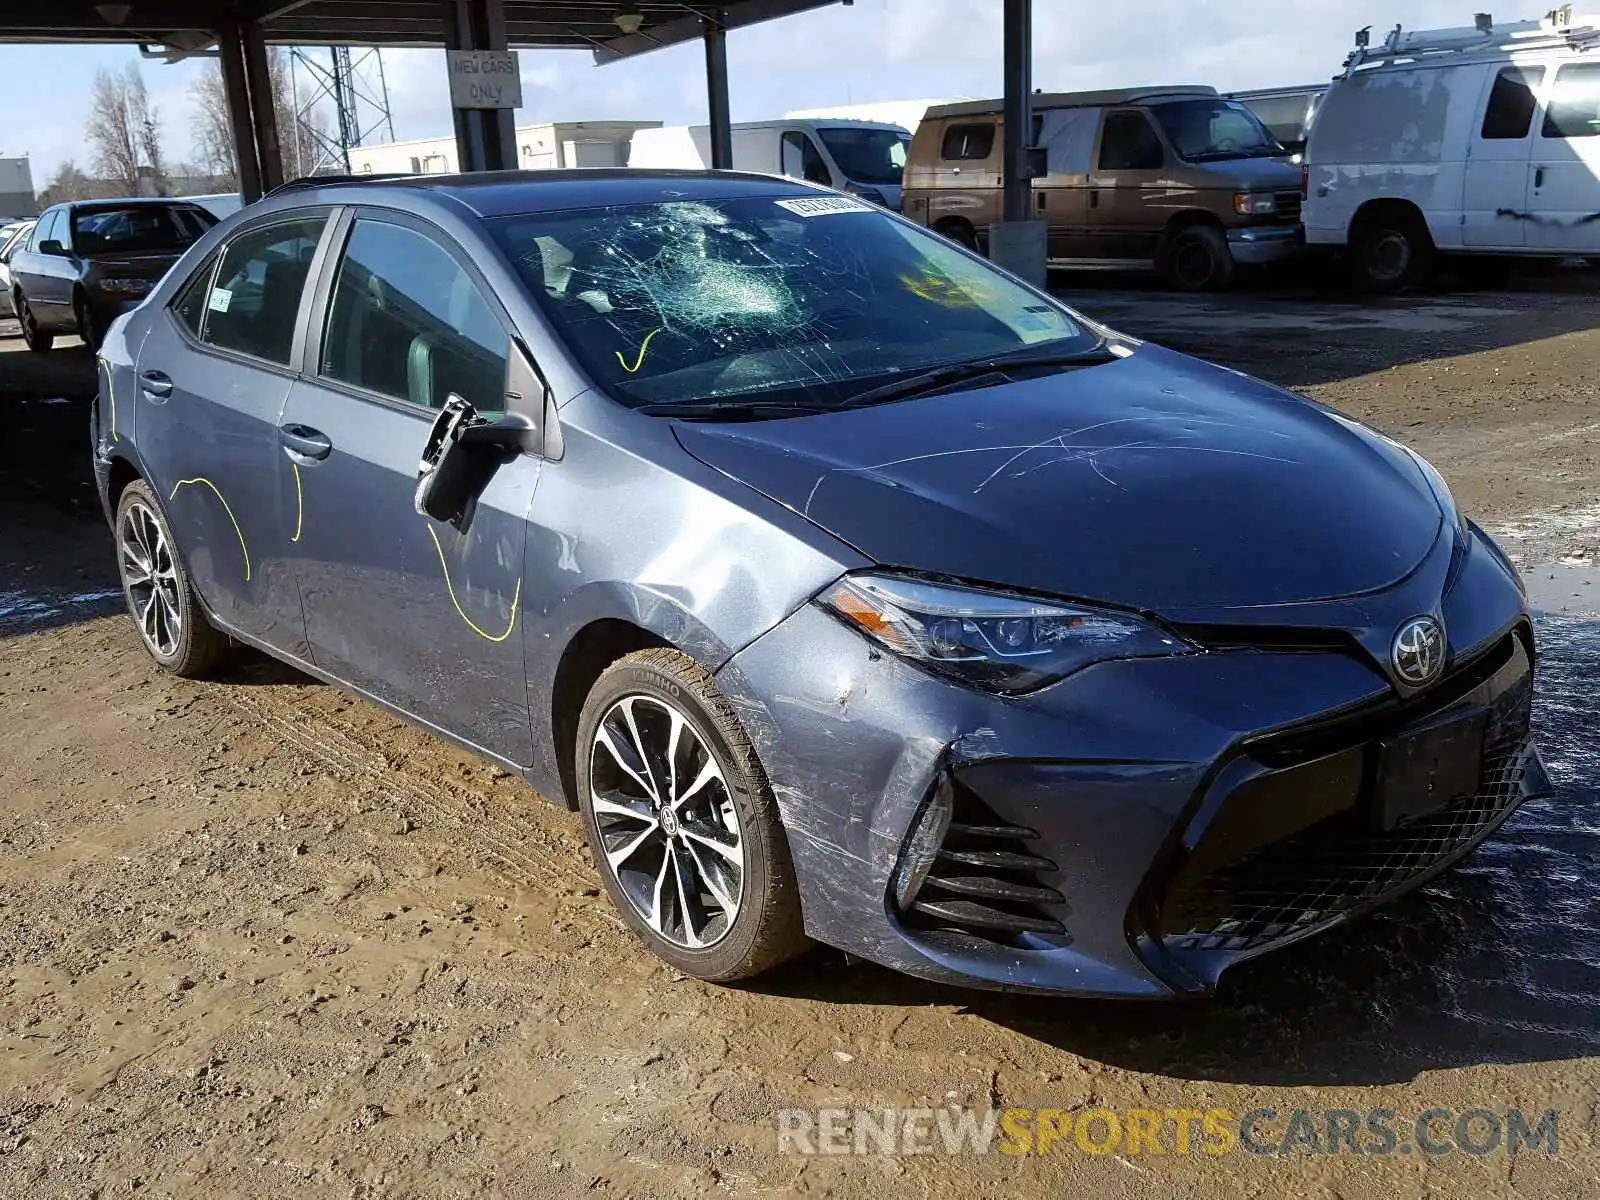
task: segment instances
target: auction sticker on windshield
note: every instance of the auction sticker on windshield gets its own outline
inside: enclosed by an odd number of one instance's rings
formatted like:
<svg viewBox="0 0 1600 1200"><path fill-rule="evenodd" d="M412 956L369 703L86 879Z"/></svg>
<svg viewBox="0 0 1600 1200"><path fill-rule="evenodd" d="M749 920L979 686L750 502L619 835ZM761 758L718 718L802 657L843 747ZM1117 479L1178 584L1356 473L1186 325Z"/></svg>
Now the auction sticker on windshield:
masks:
<svg viewBox="0 0 1600 1200"><path fill-rule="evenodd" d="M775 201L778 206L803 217L811 217L848 212L874 211L874 207L866 202L845 197L819 197Z"/></svg>

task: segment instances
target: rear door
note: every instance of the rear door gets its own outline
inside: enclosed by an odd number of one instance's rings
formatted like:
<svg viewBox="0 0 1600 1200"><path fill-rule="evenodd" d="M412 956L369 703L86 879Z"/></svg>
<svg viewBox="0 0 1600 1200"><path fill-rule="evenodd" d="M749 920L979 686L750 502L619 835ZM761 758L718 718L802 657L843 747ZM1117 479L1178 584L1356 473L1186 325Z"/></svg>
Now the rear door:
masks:
<svg viewBox="0 0 1600 1200"><path fill-rule="evenodd" d="M1600 252L1600 63L1566 63L1557 68L1549 90L1532 157L1527 228L1527 247L1565 255L1594 255Z"/></svg>
<svg viewBox="0 0 1600 1200"><path fill-rule="evenodd" d="M525 523L539 471L539 460L523 455L499 466L464 528L429 520L413 508L419 462L432 423L450 394L459 395L487 415L504 410L510 323L462 249L432 225L399 213L375 209L355 211L319 286L319 338L307 348L305 376L292 389L279 423L279 460L294 477L297 503L293 550L313 660L319 667L376 697L517 764L532 759L520 609Z"/></svg>
<svg viewBox="0 0 1600 1200"><path fill-rule="evenodd" d="M1530 188L1530 166L1538 95L1543 81L1544 67L1535 65L1514 65L1498 68L1487 78L1481 107L1482 116L1471 133L1464 173L1462 234L1464 247L1483 250L1521 250L1527 245L1527 204Z"/></svg>
<svg viewBox="0 0 1600 1200"><path fill-rule="evenodd" d="M287 554L296 528L288 475L277 447L278 418L293 381L306 286L331 216L328 210L301 210L246 227L196 270L165 312L153 318L137 358L139 450L198 592L210 611L232 630L298 657L306 658L297 585Z"/></svg>
<svg viewBox="0 0 1600 1200"><path fill-rule="evenodd" d="M69 258L70 228L70 211L64 207L49 211L41 220L31 244L31 249L19 271L21 288L36 321L45 329L59 331L73 327L74 319L71 306L72 284L76 277L76 268ZM61 250L46 255L41 248L48 242L58 242Z"/></svg>

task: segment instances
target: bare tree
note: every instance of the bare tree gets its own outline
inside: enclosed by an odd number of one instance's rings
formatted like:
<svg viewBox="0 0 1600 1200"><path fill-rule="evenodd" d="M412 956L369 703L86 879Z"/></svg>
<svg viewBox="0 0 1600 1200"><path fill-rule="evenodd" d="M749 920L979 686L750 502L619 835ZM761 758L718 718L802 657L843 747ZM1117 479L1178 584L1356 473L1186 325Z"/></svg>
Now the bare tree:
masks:
<svg viewBox="0 0 1600 1200"><path fill-rule="evenodd" d="M162 167L158 111L150 105L148 92L137 64L129 64L121 72L98 70L93 84L86 136L97 173L127 195L139 195L143 190L147 178L158 195L168 190Z"/></svg>
<svg viewBox="0 0 1600 1200"><path fill-rule="evenodd" d="M212 175L218 188L236 189L239 184L235 145L220 62L211 59L191 86L192 118L192 140L201 165ZM318 155L318 132L326 126L321 113L311 108L297 114L288 52L274 46L268 50L268 64L285 177L310 173Z"/></svg>
<svg viewBox="0 0 1600 1200"><path fill-rule="evenodd" d="M100 198L104 190L103 186L97 186L97 181L92 180L76 165L75 161L69 159L62 163L53 174L39 197L41 208L64 202Z"/></svg>

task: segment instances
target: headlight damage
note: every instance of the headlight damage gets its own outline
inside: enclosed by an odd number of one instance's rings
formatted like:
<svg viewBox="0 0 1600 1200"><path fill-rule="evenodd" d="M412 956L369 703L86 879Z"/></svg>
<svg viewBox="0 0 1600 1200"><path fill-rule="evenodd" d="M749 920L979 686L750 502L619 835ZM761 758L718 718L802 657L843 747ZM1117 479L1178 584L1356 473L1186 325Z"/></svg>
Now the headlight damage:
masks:
<svg viewBox="0 0 1600 1200"><path fill-rule="evenodd" d="M824 606L889 650L928 668L996 692L1017 693L1038 689L1093 663L1111 659L1185 654L1195 647L1135 616L1072 604L1054 604L1023 597L866 571L845 577L818 598Z"/></svg>

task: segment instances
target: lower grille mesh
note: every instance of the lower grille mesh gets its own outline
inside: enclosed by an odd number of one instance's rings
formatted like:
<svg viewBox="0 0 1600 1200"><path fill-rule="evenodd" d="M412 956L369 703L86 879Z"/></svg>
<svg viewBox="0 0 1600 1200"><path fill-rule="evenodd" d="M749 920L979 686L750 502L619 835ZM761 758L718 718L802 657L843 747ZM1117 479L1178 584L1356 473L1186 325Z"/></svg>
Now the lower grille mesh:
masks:
<svg viewBox="0 0 1600 1200"><path fill-rule="evenodd" d="M1352 821L1331 821L1252 853L1209 874L1178 878L1161 906L1159 926L1164 943L1173 950L1238 952L1260 948L1309 930L1395 890L1473 842L1514 807L1520 797L1531 712L1532 684L1530 675L1496 699L1490 709L1481 786L1478 793L1387 833L1358 826Z"/></svg>

